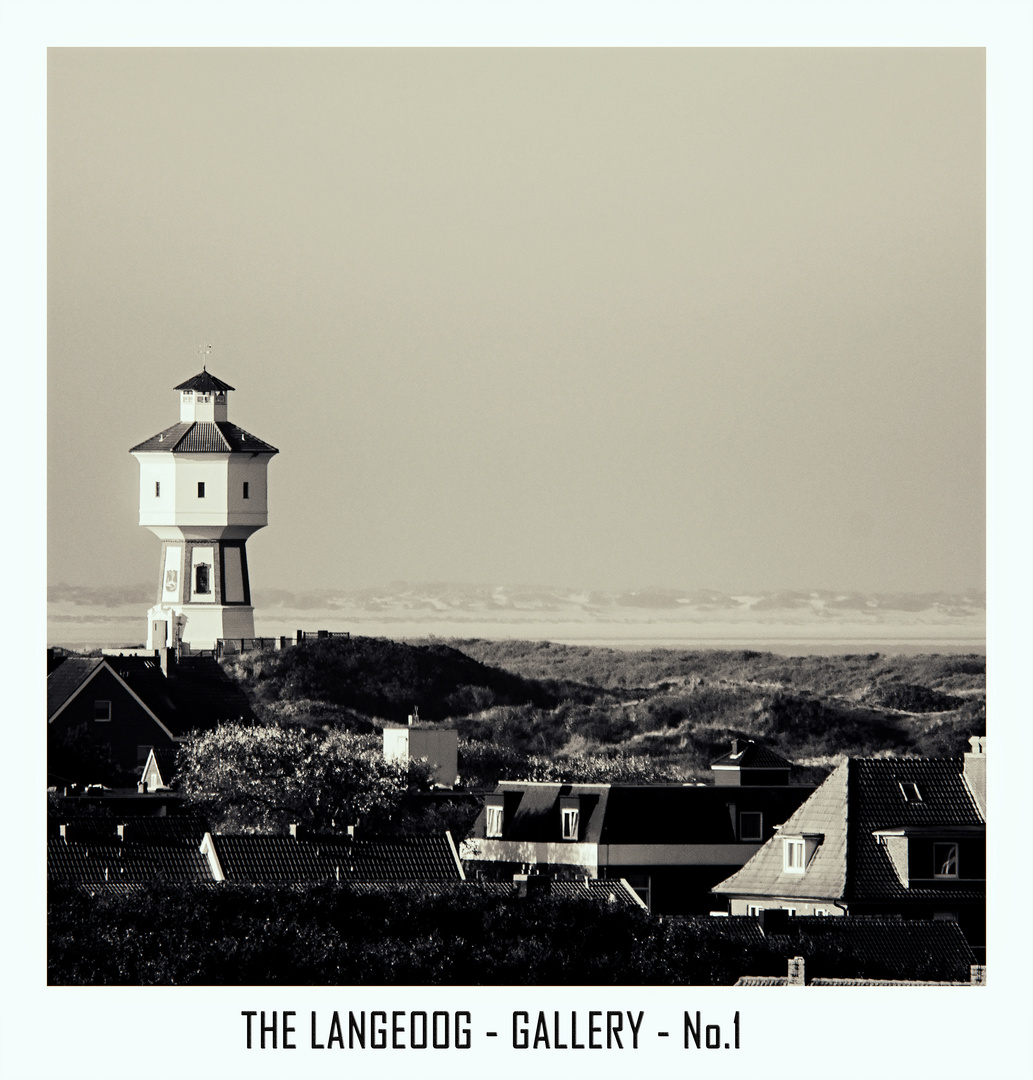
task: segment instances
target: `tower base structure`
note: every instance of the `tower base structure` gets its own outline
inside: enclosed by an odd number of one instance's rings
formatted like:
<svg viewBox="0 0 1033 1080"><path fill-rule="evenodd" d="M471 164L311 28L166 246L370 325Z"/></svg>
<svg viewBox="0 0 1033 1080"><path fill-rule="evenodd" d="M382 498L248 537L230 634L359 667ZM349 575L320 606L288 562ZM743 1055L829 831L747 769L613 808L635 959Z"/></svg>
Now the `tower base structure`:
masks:
<svg viewBox="0 0 1033 1080"><path fill-rule="evenodd" d="M178 605L158 604L148 610L147 649L174 648L181 643L194 650L214 650L220 638L250 639L255 637L254 626L254 608L249 605L184 604Z"/></svg>

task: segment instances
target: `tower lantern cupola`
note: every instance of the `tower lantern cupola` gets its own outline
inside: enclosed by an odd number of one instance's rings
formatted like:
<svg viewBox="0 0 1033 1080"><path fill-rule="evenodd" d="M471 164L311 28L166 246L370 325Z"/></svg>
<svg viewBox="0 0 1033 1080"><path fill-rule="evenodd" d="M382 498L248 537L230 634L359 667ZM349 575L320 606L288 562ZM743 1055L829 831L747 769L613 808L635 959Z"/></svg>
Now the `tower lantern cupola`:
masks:
<svg viewBox="0 0 1033 1080"><path fill-rule="evenodd" d="M140 522L162 541L157 602L148 612L148 649L181 644L197 649L212 649L220 638L254 638L254 620L246 553L246 539L268 523L267 492L267 466L277 449L229 421L227 398L234 388L205 370L175 387L180 396L180 421L132 448L131 452L140 463Z"/></svg>
<svg viewBox="0 0 1033 1080"><path fill-rule="evenodd" d="M226 421L228 417L227 394L235 388L208 373L206 367L201 373L175 387L180 393L180 421Z"/></svg>

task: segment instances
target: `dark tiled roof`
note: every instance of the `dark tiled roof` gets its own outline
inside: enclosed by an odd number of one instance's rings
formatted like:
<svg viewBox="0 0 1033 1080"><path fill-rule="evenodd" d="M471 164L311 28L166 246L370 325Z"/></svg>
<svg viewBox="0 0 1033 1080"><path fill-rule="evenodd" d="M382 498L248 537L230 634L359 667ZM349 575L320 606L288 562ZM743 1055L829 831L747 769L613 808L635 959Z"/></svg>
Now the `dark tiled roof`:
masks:
<svg viewBox="0 0 1033 1080"><path fill-rule="evenodd" d="M47 713L49 719L104 662L102 658L69 657L47 677Z"/></svg>
<svg viewBox="0 0 1033 1080"><path fill-rule="evenodd" d="M579 795L581 816L578 838L583 842L613 844L738 844L735 816L744 811L762 811L765 833L789 816L814 789L810 786L781 786L727 787L671 784L627 785L501 782L496 793L504 795L503 839L507 841L560 842L560 798ZM472 835L485 837L485 812L481 812Z"/></svg>
<svg viewBox="0 0 1033 1080"><path fill-rule="evenodd" d="M223 391L233 391L234 387L212 375L204 368L202 372L173 388L177 390L188 390L204 392Z"/></svg>
<svg viewBox="0 0 1033 1080"><path fill-rule="evenodd" d="M918 828L978 828L985 823L963 777L963 759L861 758L840 765L782 827L781 836L810 831L824 835L804 874L784 872L781 839L775 836L740 870L715 887L715 893L748 896L806 897L821 899L900 901L978 901L986 895L984 883L959 881L908 887L901 882L886 847L872 834L879 830ZM916 785L920 798L907 796L901 786Z"/></svg>
<svg viewBox="0 0 1033 1080"><path fill-rule="evenodd" d="M983 882L967 884L963 881L905 887L894 868L887 849L872 835L875 830L923 827L967 827L984 825L984 819L964 779L962 759L857 759L850 762L850 802L848 848L850 854L846 895L852 899L887 898L978 900L986 894ZM913 783L921 798L906 797L902 786L910 791Z"/></svg>
<svg viewBox="0 0 1033 1080"><path fill-rule="evenodd" d="M217 834L212 837L217 857L228 882L244 884L299 884L325 882L444 882L461 880L461 869L447 835L358 839L353 841L346 837L315 837L297 840L288 836L234 836Z"/></svg>
<svg viewBox="0 0 1033 1080"><path fill-rule="evenodd" d="M208 861L193 844L140 844L120 841L68 842L59 836L48 838L48 882L62 885L141 884L157 881L181 884L212 879Z"/></svg>
<svg viewBox="0 0 1033 1080"><path fill-rule="evenodd" d="M185 814L165 816L132 816L126 815L99 817L80 816L63 822L58 818L48 818L48 836L59 836L62 823L68 843L100 843L113 844L119 842L119 826L122 825L122 834L124 842L182 845L198 848L207 828L206 820L192 815Z"/></svg>
<svg viewBox="0 0 1033 1080"><path fill-rule="evenodd" d="M802 955L806 958L810 944L832 946L847 953L862 967L867 966L875 972L886 972L888 977L908 978L908 974L923 971L934 957L939 970L953 973L956 978L964 978L977 957L956 922L912 919L861 917L797 917L789 919L786 930L766 935L770 945L787 957Z"/></svg>
<svg viewBox="0 0 1033 1080"><path fill-rule="evenodd" d="M752 741L746 741L737 753L730 752L712 762L711 767L728 766L743 768L772 769L788 769L792 767L792 763L766 747L758 745Z"/></svg>
<svg viewBox="0 0 1033 1080"><path fill-rule="evenodd" d="M640 786L615 786L611 789L600 841L609 844L734 844L739 842L735 817L743 812L761 811L765 834L792 814L813 790L813 786L773 786L741 787L644 785Z"/></svg>
<svg viewBox="0 0 1033 1080"><path fill-rule="evenodd" d="M207 730L223 722L253 722L256 718L244 691L226 675L215 660L193 657L179 661L166 677L152 658L134 656L106 658L114 669L175 737L182 736L193 730ZM163 768L163 779L168 780Z"/></svg>
<svg viewBox="0 0 1033 1080"><path fill-rule="evenodd" d="M278 453L276 448L228 421L181 421L131 448L130 452L209 453Z"/></svg>

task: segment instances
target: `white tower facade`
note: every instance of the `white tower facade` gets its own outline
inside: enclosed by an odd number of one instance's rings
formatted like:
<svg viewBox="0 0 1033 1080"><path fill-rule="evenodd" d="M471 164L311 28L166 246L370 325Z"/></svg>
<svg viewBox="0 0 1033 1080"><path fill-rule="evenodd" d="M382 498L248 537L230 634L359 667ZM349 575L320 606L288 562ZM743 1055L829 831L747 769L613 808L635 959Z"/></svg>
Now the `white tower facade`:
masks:
<svg viewBox="0 0 1033 1080"><path fill-rule="evenodd" d="M148 613L147 648L174 647L178 641L194 649L213 649L219 638L254 638L254 619L245 546L248 537L268 523L267 467L277 449L228 421L228 394L235 388L205 371L174 388L180 393L180 422L131 448L140 465L140 522L162 541L157 601Z"/></svg>

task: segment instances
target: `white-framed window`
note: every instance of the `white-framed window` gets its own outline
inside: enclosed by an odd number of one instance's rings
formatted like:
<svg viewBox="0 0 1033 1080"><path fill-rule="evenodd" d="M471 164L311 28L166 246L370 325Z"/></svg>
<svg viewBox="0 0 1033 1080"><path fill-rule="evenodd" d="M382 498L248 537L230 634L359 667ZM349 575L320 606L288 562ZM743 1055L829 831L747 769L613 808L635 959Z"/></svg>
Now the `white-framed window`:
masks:
<svg viewBox="0 0 1033 1080"><path fill-rule="evenodd" d="M789 917L795 917L797 913L797 907L787 907L785 909Z"/></svg>
<svg viewBox="0 0 1033 1080"><path fill-rule="evenodd" d="M935 842L933 846L934 878L949 878L953 879L958 877L958 844L954 842Z"/></svg>
<svg viewBox="0 0 1033 1080"><path fill-rule="evenodd" d="M503 807L499 805L494 806L490 805L486 807L486 836L489 838L500 838L502 835L503 817Z"/></svg>
<svg viewBox="0 0 1033 1080"><path fill-rule="evenodd" d="M913 781L897 781L906 802L913 803L922 801L921 795L916 783Z"/></svg>
<svg viewBox="0 0 1033 1080"><path fill-rule="evenodd" d="M762 812L740 812L740 832L739 839L744 842L751 841L761 841L763 834Z"/></svg>
<svg viewBox="0 0 1033 1080"><path fill-rule="evenodd" d="M802 839L786 838L783 843L784 863L784 871L791 873L803 873L805 868L805 845Z"/></svg>
<svg viewBox="0 0 1033 1080"><path fill-rule="evenodd" d="M815 917L816 916L828 917L829 913L828 909L824 908L815 908L813 913Z"/></svg>
<svg viewBox="0 0 1033 1080"><path fill-rule="evenodd" d="M750 917L759 917L760 913L762 909L757 905L748 905L747 910L747 915Z"/></svg>
<svg viewBox="0 0 1033 1080"><path fill-rule="evenodd" d="M110 700L94 700L94 720L98 722L107 722L111 720L112 716L112 704Z"/></svg>
<svg viewBox="0 0 1033 1080"><path fill-rule="evenodd" d="M562 808L562 838L565 840L577 840L579 829L579 810L576 808Z"/></svg>

